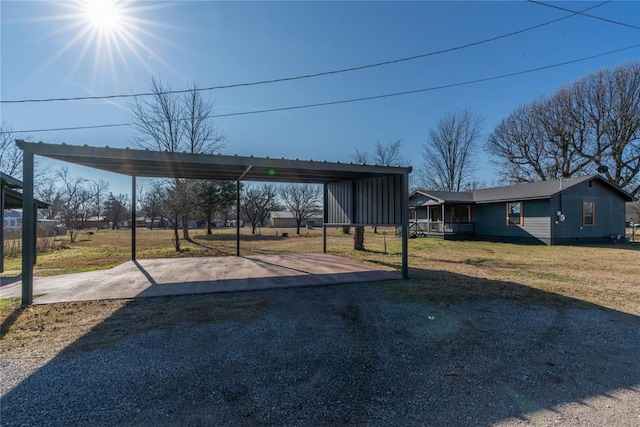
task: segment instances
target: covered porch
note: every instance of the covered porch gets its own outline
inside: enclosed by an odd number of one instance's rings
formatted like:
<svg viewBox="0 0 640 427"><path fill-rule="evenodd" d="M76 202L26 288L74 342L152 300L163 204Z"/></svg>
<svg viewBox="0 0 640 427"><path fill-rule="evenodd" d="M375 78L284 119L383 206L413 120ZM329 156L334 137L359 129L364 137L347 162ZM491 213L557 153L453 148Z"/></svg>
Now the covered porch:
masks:
<svg viewBox="0 0 640 427"><path fill-rule="evenodd" d="M438 192L430 192L419 190L414 192L410 195L409 206L409 237L434 237L446 239L454 239L468 237L474 234L474 225L472 221L472 206L470 194L468 198L466 193Z"/></svg>

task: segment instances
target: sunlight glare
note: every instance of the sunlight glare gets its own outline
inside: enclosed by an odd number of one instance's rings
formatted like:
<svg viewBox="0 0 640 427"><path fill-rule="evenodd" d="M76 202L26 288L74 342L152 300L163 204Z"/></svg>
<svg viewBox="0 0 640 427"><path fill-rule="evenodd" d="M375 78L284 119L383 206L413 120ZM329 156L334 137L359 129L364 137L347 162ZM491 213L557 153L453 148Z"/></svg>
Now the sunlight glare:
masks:
<svg viewBox="0 0 640 427"><path fill-rule="evenodd" d="M157 51L158 42L181 48L160 35L157 30L161 28L174 28L169 25L147 18L150 12L171 6L162 2L140 2L132 0L75 0L54 2L61 12L43 19L58 23L51 36L59 37L65 33L69 36L68 40L59 47L52 56L36 73L44 72L53 63L73 53L76 59L70 62L71 66L70 75L75 75L82 68L92 63L91 75L94 82L107 78L115 85L126 76L132 79L132 71L129 66L136 63L150 73L152 69L149 58L175 73L170 64L163 60Z"/></svg>
<svg viewBox="0 0 640 427"><path fill-rule="evenodd" d="M97 29L105 31L113 30L120 26L122 15L119 5L113 0L90 0L85 3L85 17L91 26Z"/></svg>

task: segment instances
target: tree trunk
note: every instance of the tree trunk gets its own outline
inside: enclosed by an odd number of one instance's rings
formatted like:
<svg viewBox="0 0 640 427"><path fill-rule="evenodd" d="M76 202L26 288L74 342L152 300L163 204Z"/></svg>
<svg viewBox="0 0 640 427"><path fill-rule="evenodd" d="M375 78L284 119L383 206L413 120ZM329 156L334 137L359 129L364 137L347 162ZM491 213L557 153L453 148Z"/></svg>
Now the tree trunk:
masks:
<svg viewBox="0 0 640 427"><path fill-rule="evenodd" d="M174 230L173 241L176 252L180 252L181 251L179 239L178 217L177 215L174 219L174 223L173 228Z"/></svg>
<svg viewBox="0 0 640 427"><path fill-rule="evenodd" d="M350 226L348 225L344 225L343 224L342 229L343 234L350 234Z"/></svg>
<svg viewBox="0 0 640 427"><path fill-rule="evenodd" d="M189 240L190 239L189 234L189 224L188 216L187 214L183 214L182 217L182 221L183 237L185 240Z"/></svg>
<svg viewBox="0 0 640 427"><path fill-rule="evenodd" d="M211 223L212 217L212 212L208 212L207 215L207 233L208 235L212 235Z"/></svg>
<svg viewBox="0 0 640 427"><path fill-rule="evenodd" d="M354 239L354 250L365 250L364 243L364 237L365 227L363 226L356 226L355 228Z"/></svg>
<svg viewBox="0 0 640 427"><path fill-rule="evenodd" d="M300 233L301 221L296 221L296 234L299 235Z"/></svg>

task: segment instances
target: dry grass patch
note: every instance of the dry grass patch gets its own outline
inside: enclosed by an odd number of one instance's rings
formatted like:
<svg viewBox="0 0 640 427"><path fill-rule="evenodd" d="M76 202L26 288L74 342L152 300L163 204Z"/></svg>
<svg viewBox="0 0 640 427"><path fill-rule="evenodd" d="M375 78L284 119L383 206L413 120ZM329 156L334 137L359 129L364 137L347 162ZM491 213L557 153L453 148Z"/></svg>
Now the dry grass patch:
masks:
<svg viewBox="0 0 640 427"><path fill-rule="evenodd" d="M410 281L379 284L383 293L396 300L411 302L444 302L498 298L530 304L549 304L575 307L600 306L640 316L640 245L611 245L599 247L535 246L480 242L459 242L420 238L409 240ZM202 295L132 300L67 303L20 308L18 300L3 300L0 306L2 325L2 353L26 351L33 346L49 357L67 346L67 351L81 351L109 345L128 335L182 322L253 321L268 305L267 301L242 295L219 296ZM130 231L104 231L85 235L74 245L66 243L57 251L38 257L37 269L57 272L107 268L129 259ZM171 249L170 230L138 230L138 258L235 255L235 230L217 231L212 237L192 229L192 242L184 242L185 251L177 253ZM400 239L394 238L393 229L381 229L378 235L368 228L365 235L366 252L352 251L353 237L335 229L328 230L328 246L331 253L386 269L400 269ZM251 236L245 227L242 237L242 254L322 252L322 230L304 230L299 237L290 229L288 238L281 237L282 230L262 229L260 235ZM97 332L82 340L82 345L70 345L90 331Z"/></svg>
<svg viewBox="0 0 640 427"><path fill-rule="evenodd" d="M249 323L258 318L269 305L267 301L251 297L231 298L223 296L203 295L199 296L183 296L128 300L94 301L35 305L24 308L20 307L18 300L3 300L0 315L2 348L0 354L4 356L28 353L31 358L51 358L64 349L65 352L81 352L99 348L109 347L123 338L158 328L164 328L187 322L232 322Z"/></svg>

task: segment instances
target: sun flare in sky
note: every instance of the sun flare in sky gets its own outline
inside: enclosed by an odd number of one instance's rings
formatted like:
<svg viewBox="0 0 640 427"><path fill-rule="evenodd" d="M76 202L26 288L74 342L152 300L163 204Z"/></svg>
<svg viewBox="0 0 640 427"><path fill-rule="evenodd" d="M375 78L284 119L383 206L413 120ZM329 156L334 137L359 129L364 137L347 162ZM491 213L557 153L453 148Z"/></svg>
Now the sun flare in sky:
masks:
<svg viewBox="0 0 640 427"><path fill-rule="evenodd" d="M95 0L84 2L83 6L84 10L84 15L88 22L88 24L98 31L111 32L116 32L121 30L121 23L123 19L123 15L120 4L114 0Z"/></svg>
<svg viewBox="0 0 640 427"><path fill-rule="evenodd" d="M148 18L150 10L166 7L161 3L138 2L123 0L75 0L55 3L62 12L46 19L63 23L49 35L64 40L49 60L42 67L41 72L55 62L64 58L75 57L71 64L70 76L77 76L81 69L90 64L92 81L109 79L114 83L124 73L131 75L131 67L137 64L144 67L146 71L151 72L150 62L158 63L171 69L158 52L156 41L170 45L172 43L160 37L157 30L165 25Z"/></svg>

